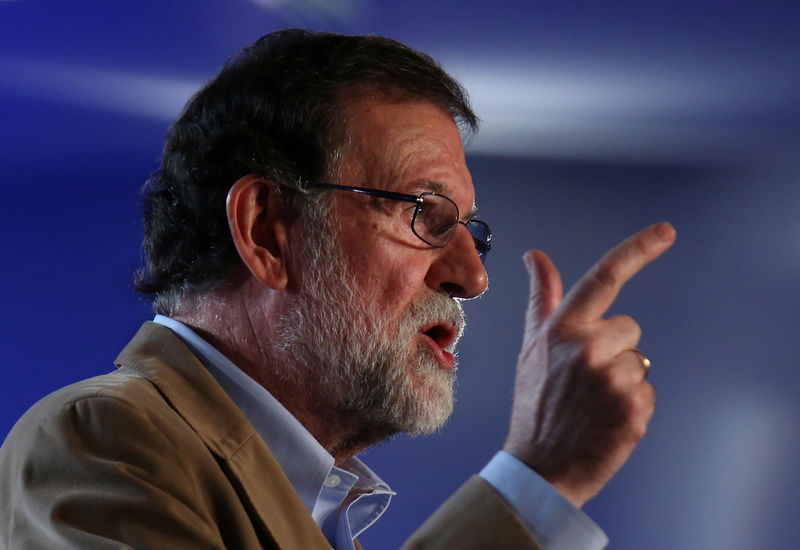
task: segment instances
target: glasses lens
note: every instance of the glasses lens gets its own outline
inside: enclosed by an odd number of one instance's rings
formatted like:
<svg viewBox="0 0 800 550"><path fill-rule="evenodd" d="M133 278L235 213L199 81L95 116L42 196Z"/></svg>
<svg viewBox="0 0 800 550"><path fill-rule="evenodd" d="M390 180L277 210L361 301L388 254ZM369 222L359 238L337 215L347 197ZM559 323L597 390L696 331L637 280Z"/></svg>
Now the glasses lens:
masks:
<svg viewBox="0 0 800 550"><path fill-rule="evenodd" d="M422 201L418 206L412 225L412 229L422 240L436 247L441 247L447 244L458 222L458 208L448 197L432 193L423 193Z"/></svg>
<svg viewBox="0 0 800 550"><path fill-rule="evenodd" d="M478 220L470 220L466 225L470 233L473 238L476 249L482 262L484 262L486 256L491 248L491 242L492 236L490 228L485 222Z"/></svg>

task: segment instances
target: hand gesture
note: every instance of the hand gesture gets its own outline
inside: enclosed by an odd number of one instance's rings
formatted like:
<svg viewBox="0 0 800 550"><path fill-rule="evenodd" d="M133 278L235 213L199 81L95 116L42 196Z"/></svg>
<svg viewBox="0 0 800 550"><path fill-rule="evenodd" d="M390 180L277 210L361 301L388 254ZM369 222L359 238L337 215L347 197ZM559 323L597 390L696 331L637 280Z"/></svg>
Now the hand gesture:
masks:
<svg viewBox="0 0 800 550"><path fill-rule="evenodd" d="M633 235L606 254L583 276L562 300L562 280L552 261L541 251L529 251L524 258L531 275L531 293L522 348L518 362L510 429L504 449L524 462L550 482L579 508L603 487L625 462L644 434L655 407L655 389L645 380L646 372L642 356L635 348L641 336L640 326L626 315L603 318L625 282L671 246L675 239L675 230L667 223L660 223Z"/></svg>

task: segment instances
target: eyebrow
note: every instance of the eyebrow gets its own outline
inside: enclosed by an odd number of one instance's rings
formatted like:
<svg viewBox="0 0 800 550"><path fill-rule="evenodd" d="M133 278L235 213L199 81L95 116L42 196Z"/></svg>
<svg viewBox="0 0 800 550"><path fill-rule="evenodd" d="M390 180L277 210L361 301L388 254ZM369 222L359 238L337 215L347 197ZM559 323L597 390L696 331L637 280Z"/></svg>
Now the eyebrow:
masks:
<svg viewBox="0 0 800 550"><path fill-rule="evenodd" d="M441 194L445 194L446 189L444 185L438 182L425 179L418 182L418 187L426 189L428 191L437 193Z"/></svg>

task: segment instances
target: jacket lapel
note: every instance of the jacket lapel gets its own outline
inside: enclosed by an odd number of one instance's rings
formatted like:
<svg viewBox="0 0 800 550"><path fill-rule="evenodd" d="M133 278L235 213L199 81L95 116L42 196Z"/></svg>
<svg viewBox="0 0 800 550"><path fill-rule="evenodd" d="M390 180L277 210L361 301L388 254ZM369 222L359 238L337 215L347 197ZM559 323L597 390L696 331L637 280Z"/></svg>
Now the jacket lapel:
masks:
<svg viewBox="0 0 800 550"><path fill-rule="evenodd" d="M212 453L218 457L224 471L264 536L273 539L279 548L288 550L331 549L329 544L264 442L251 424L201 363L172 331L158 323L146 322L114 362L119 366L127 368L152 382L168 402L195 431Z"/></svg>

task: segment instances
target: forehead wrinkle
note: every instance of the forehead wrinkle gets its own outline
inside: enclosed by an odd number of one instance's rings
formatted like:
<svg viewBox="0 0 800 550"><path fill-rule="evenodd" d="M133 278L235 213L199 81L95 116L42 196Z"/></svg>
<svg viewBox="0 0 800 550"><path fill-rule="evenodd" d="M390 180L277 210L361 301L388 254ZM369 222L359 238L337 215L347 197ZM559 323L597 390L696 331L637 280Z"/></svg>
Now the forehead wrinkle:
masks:
<svg viewBox="0 0 800 550"><path fill-rule="evenodd" d="M424 119L420 121L400 122L383 128L378 136L358 132L350 132L352 151L360 161L362 172L359 178L364 186L417 194L421 191L433 191L454 198L455 182L446 181L452 177L461 177L460 173L463 163L463 149L452 150L452 145L441 136L438 128L433 127Z"/></svg>
<svg viewBox="0 0 800 550"><path fill-rule="evenodd" d="M396 142L391 143L380 152L376 152L371 146L372 144L365 142L360 142L353 148L361 168L360 172L361 184L367 187L373 187L386 189L391 186L394 175L395 167L399 166L401 161L401 149Z"/></svg>
<svg viewBox="0 0 800 550"><path fill-rule="evenodd" d="M422 129L415 134L393 142L394 146L399 150L396 159L400 168L398 175L411 170L415 171L421 168L421 173L415 173L406 178L402 178L400 183L406 186L413 186L419 189L446 195L450 198L453 193L452 184L446 180L459 171L458 164L452 156L452 152L442 146L439 140ZM441 180L441 176L448 176Z"/></svg>
<svg viewBox="0 0 800 550"><path fill-rule="evenodd" d="M407 174L413 170L421 163L430 164L429 155L424 154L431 148L425 145L430 140L424 139L424 132L417 132L411 135L393 141L390 148L392 153L390 157L389 169L392 173L391 176L396 181L387 183L404 186L412 184L416 184L422 181L420 178Z"/></svg>

